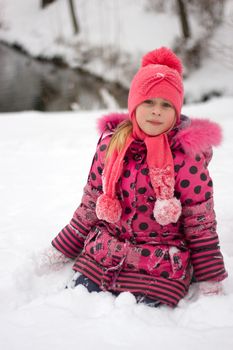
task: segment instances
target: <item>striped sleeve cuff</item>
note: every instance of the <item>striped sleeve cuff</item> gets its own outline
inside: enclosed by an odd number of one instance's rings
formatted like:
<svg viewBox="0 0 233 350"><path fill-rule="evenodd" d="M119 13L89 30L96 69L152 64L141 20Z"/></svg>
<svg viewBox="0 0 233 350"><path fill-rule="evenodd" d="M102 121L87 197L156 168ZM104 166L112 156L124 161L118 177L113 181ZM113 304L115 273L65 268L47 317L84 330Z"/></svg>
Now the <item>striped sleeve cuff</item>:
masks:
<svg viewBox="0 0 233 350"><path fill-rule="evenodd" d="M201 251L196 251L192 252L191 257L193 267L194 271L195 281L205 281L209 280L220 281L227 277L227 273L224 264L223 257L218 247L214 247L216 248L211 248L205 249Z"/></svg>
<svg viewBox="0 0 233 350"><path fill-rule="evenodd" d="M67 224L52 241L52 245L66 256L73 259L77 257L80 253L83 247L84 241L84 237L81 233L70 224Z"/></svg>

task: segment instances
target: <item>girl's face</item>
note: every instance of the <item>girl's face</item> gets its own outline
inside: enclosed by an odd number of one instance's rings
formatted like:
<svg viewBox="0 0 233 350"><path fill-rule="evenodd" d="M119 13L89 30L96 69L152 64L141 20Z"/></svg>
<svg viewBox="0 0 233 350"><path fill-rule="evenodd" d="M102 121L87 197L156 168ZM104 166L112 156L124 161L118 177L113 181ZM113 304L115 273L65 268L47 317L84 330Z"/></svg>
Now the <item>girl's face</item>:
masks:
<svg viewBox="0 0 233 350"><path fill-rule="evenodd" d="M168 101L161 98L155 98L143 101L136 109L136 120L141 130L145 133L150 136L156 136L166 132L170 130L174 125L176 121L176 113L172 103Z"/></svg>

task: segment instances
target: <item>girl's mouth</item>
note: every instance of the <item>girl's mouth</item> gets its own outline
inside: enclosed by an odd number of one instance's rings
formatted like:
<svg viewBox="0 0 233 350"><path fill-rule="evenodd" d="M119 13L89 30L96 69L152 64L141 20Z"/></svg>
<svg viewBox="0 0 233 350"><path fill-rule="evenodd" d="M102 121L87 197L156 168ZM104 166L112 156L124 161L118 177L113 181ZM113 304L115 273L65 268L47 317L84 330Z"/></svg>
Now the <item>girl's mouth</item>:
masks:
<svg viewBox="0 0 233 350"><path fill-rule="evenodd" d="M161 125L163 123L158 121L154 121L152 120L153 121L148 120L147 122L155 126Z"/></svg>

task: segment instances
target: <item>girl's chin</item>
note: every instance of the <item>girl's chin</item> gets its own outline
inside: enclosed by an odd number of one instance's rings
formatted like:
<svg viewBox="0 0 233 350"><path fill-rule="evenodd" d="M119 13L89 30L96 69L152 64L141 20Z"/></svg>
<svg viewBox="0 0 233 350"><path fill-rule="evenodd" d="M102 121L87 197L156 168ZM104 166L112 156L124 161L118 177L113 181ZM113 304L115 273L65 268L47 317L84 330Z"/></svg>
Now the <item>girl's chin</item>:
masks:
<svg viewBox="0 0 233 350"><path fill-rule="evenodd" d="M161 134L166 132L166 130L158 130L154 131L149 130L145 131L144 131L147 135L152 136L157 136Z"/></svg>

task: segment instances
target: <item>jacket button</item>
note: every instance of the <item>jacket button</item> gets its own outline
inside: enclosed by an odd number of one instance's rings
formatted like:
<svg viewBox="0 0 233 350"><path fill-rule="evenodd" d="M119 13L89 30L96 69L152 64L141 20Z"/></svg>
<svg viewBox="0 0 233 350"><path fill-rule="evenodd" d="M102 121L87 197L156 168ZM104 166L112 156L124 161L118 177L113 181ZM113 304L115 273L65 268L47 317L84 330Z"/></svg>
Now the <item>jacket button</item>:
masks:
<svg viewBox="0 0 233 350"><path fill-rule="evenodd" d="M139 154L135 154L133 158L134 158L135 161L140 161L142 158L143 157Z"/></svg>

